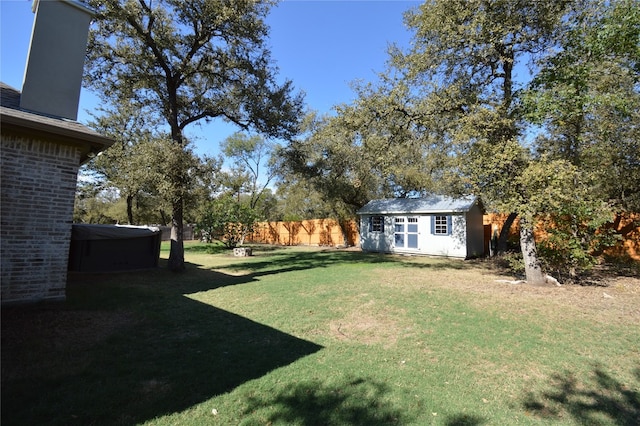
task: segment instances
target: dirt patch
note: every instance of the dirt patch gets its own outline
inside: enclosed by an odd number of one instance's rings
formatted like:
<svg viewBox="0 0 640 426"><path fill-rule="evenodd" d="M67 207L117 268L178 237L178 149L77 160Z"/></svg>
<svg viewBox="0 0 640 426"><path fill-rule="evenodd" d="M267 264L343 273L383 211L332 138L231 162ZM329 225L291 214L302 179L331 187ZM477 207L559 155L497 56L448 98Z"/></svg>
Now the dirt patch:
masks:
<svg viewBox="0 0 640 426"><path fill-rule="evenodd" d="M331 321L329 327L331 335L338 340L358 342L367 345L381 345L387 349L395 345L399 336L403 333L402 327L396 319L398 315L391 315L387 308L378 308L375 301L369 301L338 320Z"/></svg>
<svg viewBox="0 0 640 426"><path fill-rule="evenodd" d="M602 321L634 325L640 324L640 278L609 275L600 277L597 285L588 285L534 286L526 284L511 284L498 281L515 279L483 263L464 262L459 269L426 267L419 262L415 268L408 264L406 273L398 274L398 270L378 269L375 274L383 285L390 286L402 292L425 291L443 288L463 293L472 297L473 303L481 307L501 305L516 307L522 311L536 310L541 314L557 320L583 317Z"/></svg>

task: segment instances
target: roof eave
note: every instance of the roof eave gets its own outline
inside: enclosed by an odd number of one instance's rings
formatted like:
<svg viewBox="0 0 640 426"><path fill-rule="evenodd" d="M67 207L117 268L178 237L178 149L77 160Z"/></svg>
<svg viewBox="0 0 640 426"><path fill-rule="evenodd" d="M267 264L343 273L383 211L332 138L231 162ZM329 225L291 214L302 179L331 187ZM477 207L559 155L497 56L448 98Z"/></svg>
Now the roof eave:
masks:
<svg viewBox="0 0 640 426"><path fill-rule="evenodd" d="M386 215L393 214L401 214L405 215L409 214L427 214L450 213L467 213L471 209L444 209L440 210L436 210L406 211L363 211L365 212L360 211L356 212L357 215L376 214Z"/></svg>
<svg viewBox="0 0 640 426"><path fill-rule="evenodd" d="M87 161L91 154L96 154L113 145L114 140L87 129L86 131L71 128L51 123L44 122L47 118L45 117L41 120L34 119L33 114L25 115L25 112L11 109L11 108L0 107L0 123L3 133L9 132L43 137L44 136L62 143L78 145L84 148L81 157L81 163ZM72 122L75 124L82 125L76 122Z"/></svg>

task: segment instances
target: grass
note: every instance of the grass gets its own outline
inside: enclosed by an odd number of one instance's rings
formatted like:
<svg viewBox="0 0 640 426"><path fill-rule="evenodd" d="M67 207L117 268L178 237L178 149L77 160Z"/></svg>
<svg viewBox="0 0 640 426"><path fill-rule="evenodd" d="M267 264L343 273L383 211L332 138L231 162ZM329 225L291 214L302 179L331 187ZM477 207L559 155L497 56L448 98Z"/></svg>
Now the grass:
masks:
<svg viewBox="0 0 640 426"><path fill-rule="evenodd" d="M640 283L631 278L606 288L513 286L494 281L504 277L488 263L417 257L404 257L327 249L254 247L255 257L235 258L227 251L196 244L186 246L187 273L174 275L164 268L147 272L71 276L66 304L2 309L2 425L48 424L259 425L374 425L393 424L438 425L573 424L634 425L640 422Z"/></svg>

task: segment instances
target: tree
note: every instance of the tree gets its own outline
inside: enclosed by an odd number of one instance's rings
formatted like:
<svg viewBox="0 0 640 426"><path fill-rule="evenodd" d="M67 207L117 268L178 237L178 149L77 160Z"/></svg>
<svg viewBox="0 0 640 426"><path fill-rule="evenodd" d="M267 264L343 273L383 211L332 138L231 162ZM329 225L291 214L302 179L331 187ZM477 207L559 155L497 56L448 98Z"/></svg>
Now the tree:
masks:
<svg viewBox="0 0 640 426"><path fill-rule="evenodd" d="M152 115L130 105L121 105L114 109L102 109L102 114L89 124L101 132L108 135L116 141L110 149L91 159L83 169L83 174L103 191L108 190L116 195L115 203L121 198L126 206L126 219L114 221L131 224L148 223L166 224L164 211L170 210L171 198L175 188L166 184L166 178L171 172L170 166L180 158L186 174L184 200L191 206L196 206L199 200L204 198L208 200L211 193L215 192L220 184L218 181L222 160L208 157L200 158L192 151L188 142L184 143L179 153L174 153L174 147L168 136L154 129L157 124Z"/></svg>
<svg viewBox="0 0 640 426"><path fill-rule="evenodd" d="M223 195L207 204L197 221L196 225L196 229L203 237L205 241L210 243L214 239L221 241L227 248L233 248L243 244L246 237L253 231L257 218L256 211L246 204L238 202L229 195Z"/></svg>
<svg viewBox="0 0 640 426"><path fill-rule="evenodd" d="M545 130L537 140L538 149L555 158L564 158L584 171L584 182L597 199L608 201L618 210L636 211L640 209L640 195L637 190L640 185L640 92L640 9L635 1L623 0L607 2L595 0L583 3L569 18L559 40L560 51L540 61L541 72L534 78L524 100L528 119Z"/></svg>
<svg viewBox="0 0 640 426"><path fill-rule="evenodd" d="M113 191L105 190L100 182L90 179L86 179L80 178L77 183L74 207L73 219L73 223L105 224L111 224L119 222L118 198L114 197Z"/></svg>
<svg viewBox="0 0 640 426"><path fill-rule="evenodd" d="M154 140L163 137L152 130L158 123L154 121L152 115L140 113L139 109L129 104L120 104L112 108L103 108L100 116L96 117L89 125L97 130L113 139L116 143L108 150L91 159L85 168L85 172L91 173L91 179L102 181L102 185L106 187L115 188L122 198L126 200L127 223L135 225L134 212L134 202L140 203L145 195L156 193L155 189L163 177L157 165L150 161L155 152ZM150 116L152 121L148 122Z"/></svg>
<svg viewBox="0 0 640 426"><path fill-rule="evenodd" d="M374 170L370 155L366 155L366 148L362 147L359 137L344 126L345 122L342 116L327 118L322 118L314 123L314 132L305 139L291 141L286 150L281 153L283 157L281 161L282 166L287 168L290 172L309 182L336 211L343 211L350 215L354 214L357 209L365 204L375 191L379 178L371 171Z"/></svg>
<svg viewBox="0 0 640 426"><path fill-rule="evenodd" d="M282 174L277 185L277 204L268 220L281 221L297 221L330 217L335 214L330 204L325 202L322 196L309 181L300 176L291 174L285 169L281 169Z"/></svg>
<svg viewBox="0 0 640 426"><path fill-rule="evenodd" d="M222 144L222 150L224 154L234 162L235 168L232 173L233 176L243 176L246 180L246 185L234 185L237 189L238 195L244 188L250 195L249 208L255 209L264 193L276 175L276 171L272 166L271 157L275 150L274 144L269 143L258 135L254 135L249 137L243 133L235 133L224 140Z"/></svg>
<svg viewBox="0 0 640 426"><path fill-rule="evenodd" d="M535 203L528 203L532 188L522 177L533 159L523 140L522 113L519 107L517 69L530 58L540 55L552 40L568 2L545 0L532 2L521 0L430 0L405 16L407 26L415 31L412 47L406 54L397 49L392 51L392 63L403 71L403 81L415 92L420 93L424 100L414 105L417 114L427 126L445 126L440 134L449 147L447 151L457 157L461 187L482 197L489 208L521 215L521 247L526 266L527 281L534 283L544 281L533 236ZM546 195L557 194L560 189L554 188Z"/></svg>
<svg viewBox="0 0 640 426"><path fill-rule="evenodd" d="M302 96L294 95L290 80L279 86L275 80L275 69L271 67L270 53L264 43L269 31L263 20L272 3L246 0L226 2L211 0L116 0L108 2L89 0L89 4L97 11L96 21L89 38L86 82L108 102L121 103L135 102L160 118L166 125L172 141L178 151L186 147L185 128L193 123L218 118L234 123L243 129L250 129L270 137L290 137L297 132L298 117L302 106ZM179 151L168 158L166 182L171 189L172 230L169 269L176 271L184 270L183 227L187 174Z"/></svg>
<svg viewBox="0 0 640 426"><path fill-rule="evenodd" d="M539 60L541 71L537 74L523 97L523 104L527 119L542 129L536 141L537 150L552 159L563 159L576 169L575 177L568 183L574 198L547 212L553 222L549 238L543 242L545 260L561 273L573 279L577 274L595 263L594 254L616 241L601 226L610 221L615 213L640 210L640 90L640 9L635 2L627 0L580 2L564 21L565 29L558 34L558 52Z"/></svg>

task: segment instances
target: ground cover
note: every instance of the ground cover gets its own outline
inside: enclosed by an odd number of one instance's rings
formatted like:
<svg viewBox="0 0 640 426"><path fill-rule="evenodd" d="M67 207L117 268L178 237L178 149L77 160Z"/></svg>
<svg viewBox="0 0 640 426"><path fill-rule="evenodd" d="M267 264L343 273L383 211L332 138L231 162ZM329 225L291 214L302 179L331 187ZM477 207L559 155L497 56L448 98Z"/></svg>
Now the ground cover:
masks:
<svg viewBox="0 0 640 426"><path fill-rule="evenodd" d="M187 274L173 274L165 269L123 274L77 275L70 277L67 304L2 310L2 424L43 424L264 425L268 424L333 425L414 424L418 425L579 424L634 425L640 422L640 280L632 277L610 277L599 286L528 287L496 282L509 277L488 262L393 256L319 248L256 247L253 257L241 258L197 243L186 246Z"/></svg>

